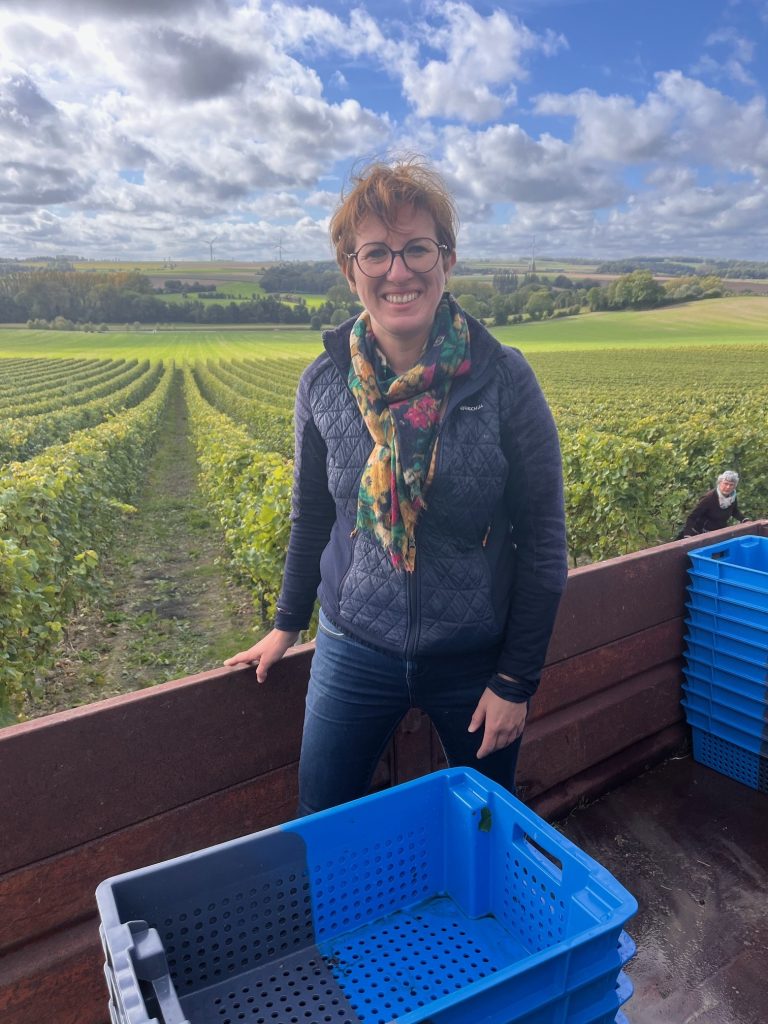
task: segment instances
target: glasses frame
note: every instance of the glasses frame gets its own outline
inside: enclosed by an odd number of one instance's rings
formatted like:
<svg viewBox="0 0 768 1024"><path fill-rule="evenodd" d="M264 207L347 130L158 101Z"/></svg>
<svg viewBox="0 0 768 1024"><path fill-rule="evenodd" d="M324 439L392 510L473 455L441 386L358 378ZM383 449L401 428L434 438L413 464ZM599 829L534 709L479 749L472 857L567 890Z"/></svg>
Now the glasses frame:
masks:
<svg viewBox="0 0 768 1024"><path fill-rule="evenodd" d="M450 250L449 246L427 236L420 236L411 240L400 250L394 250L384 242L375 241L366 243L354 252L342 254L348 259L353 259L363 275L371 279L375 279L386 276L391 271L395 258L399 255L407 270L414 274L423 274L430 273L439 262L441 253L448 254ZM409 266L405 255L407 247L419 241L429 241L437 247L435 262L428 270L415 270ZM386 269L377 274L371 274L364 270L359 261L359 252L368 245L381 246L390 252L390 262Z"/></svg>

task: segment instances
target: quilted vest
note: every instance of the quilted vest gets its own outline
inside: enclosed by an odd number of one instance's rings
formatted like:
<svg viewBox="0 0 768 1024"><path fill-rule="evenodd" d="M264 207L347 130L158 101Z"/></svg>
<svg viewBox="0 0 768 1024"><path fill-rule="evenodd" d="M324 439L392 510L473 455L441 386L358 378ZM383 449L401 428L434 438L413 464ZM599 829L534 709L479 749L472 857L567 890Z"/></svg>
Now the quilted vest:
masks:
<svg viewBox="0 0 768 1024"><path fill-rule="evenodd" d="M329 357L320 357L305 384L312 417L327 449L326 468L329 489L336 506L336 521L321 560L320 600L325 613L344 630L371 644L405 655L487 649L501 643L514 571L513 525L504 499L511 468L502 424L514 398L514 365L520 354L502 347L482 326L471 320L472 372L454 384L440 428L436 469L416 531L415 572L398 571L370 534L354 529L360 479L373 443L347 384L349 323L323 337Z"/></svg>

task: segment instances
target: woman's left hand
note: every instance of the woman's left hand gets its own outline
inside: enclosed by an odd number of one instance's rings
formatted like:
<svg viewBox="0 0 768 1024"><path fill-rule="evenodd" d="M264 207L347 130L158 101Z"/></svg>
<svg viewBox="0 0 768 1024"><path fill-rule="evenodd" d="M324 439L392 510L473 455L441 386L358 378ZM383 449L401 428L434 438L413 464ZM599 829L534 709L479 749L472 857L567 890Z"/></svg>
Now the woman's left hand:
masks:
<svg viewBox="0 0 768 1024"><path fill-rule="evenodd" d="M471 734L484 726L483 741L477 753L479 759L508 746L522 734L528 710L527 703L517 703L501 698L487 687L480 699L472 717L468 730Z"/></svg>

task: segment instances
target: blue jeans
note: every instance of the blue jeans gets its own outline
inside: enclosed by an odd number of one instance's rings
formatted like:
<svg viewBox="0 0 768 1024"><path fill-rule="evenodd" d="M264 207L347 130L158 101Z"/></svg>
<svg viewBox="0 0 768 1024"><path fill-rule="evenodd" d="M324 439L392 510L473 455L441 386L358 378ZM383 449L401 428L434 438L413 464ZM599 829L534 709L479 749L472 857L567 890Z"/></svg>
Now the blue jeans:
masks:
<svg viewBox="0 0 768 1024"><path fill-rule="evenodd" d="M478 761L476 755L482 740L483 728L474 733L467 732L472 714L496 667L497 649L480 653L421 656L411 660L370 647L342 632L321 613L307 695L299 774L300 815L322 810L365 795L379 759L399 722L410 708L418 707L430 716L451 766L472 766L514 793L514 779L520 740Z"/></svg>

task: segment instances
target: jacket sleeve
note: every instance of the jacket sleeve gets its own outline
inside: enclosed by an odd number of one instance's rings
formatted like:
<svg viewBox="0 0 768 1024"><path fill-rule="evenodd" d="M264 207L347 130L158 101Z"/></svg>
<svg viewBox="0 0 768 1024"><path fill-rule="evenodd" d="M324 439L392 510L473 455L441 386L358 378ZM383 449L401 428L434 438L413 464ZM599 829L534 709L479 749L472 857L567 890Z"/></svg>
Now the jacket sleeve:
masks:
<svg viewBox="0 0 768 1024"><path fill-rule="evenodd" d="M532 369L518 352L509 349L505 356L513 371L507 394L508 404L502 423L502 441L509 466L506 500L516 551L516 566L503 646L496 670L515 679L513 684L494 677L490 687L501 697L518 702L527 701L537 689L561 596L567 580L567 560L562 465L558 435L552 414Z"/></svg>
<svg viewBox="0 0 768 1024"><path fill-rule="evenodd" d="M288 631L300 631L308 627L314 605L320 580L320 558L329 538L336 514L335 504L328 488L326 465L326 445L312 416L310 401L311 376L308 370L300 380L295 407L295 447L290 536L283 577L282 589L277 603L276 628Z"/></svg>

